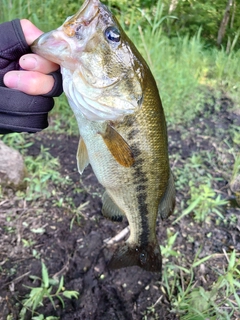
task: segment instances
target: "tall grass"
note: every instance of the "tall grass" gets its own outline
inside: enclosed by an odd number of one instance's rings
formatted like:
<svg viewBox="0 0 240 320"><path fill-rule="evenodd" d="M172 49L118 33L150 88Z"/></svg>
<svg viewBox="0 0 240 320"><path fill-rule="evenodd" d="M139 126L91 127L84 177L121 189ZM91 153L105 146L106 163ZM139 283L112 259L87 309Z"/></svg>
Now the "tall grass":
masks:
<svg viewBox="0 0 240 320"><path fill-rule="evenodd" d="M202 110L206 96L205 91L209 89L216 91L223 90L234 96L237 104L240 101L237 95L240 83L240 73L238 68L240 53L232 51L229 55L223 50L218 50L215 48L206 48L204 42L201 37L201 27L196 35L190 38L189 36L182 37L168 38L161 23L166 19L170 21L176 18L171 16L162 16L163 10L163 6L159 0L151 17L142 10L143 19L147 20L148 24L144 24L144 28L141 27L141 23L133 25L129 28L128 32L142 54L145 58L153 73L157 82L160 92L168 121L175 123L179 123L188 121L195 117L198 112ZM138 34L135 30L138 29Z"/></svg>
<svg viewBox="0 0 240 320"><path fill-rule="evenodd" d="M11 20L17 18L21 19L26 18L30 20L45 32L58 27L66 18L66 17L71 15L76 12L79 7L80 2L74 0L69 0L63 3L59 3L58 1L54 0L37 0L33 1L29 0L0 0L0 22Z"/></svg>

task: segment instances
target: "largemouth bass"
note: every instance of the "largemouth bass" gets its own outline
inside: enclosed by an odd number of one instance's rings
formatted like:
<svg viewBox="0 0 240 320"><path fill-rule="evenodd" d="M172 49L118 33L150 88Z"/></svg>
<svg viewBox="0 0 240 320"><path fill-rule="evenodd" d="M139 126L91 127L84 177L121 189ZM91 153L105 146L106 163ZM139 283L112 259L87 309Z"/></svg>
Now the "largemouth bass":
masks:
<svg viewBox="0 0 240 320"><path fill-rule="evenodd" d="M118 268L136 265L150 271L161 271L162 262L160 249L156 235L156 220L159 213L163 219L173 212L175 200L175 194L174 183L169 164L167 134L164 114L156 83L146 63L108 8L97 0L86 0L80 9L74 16L70 17L57 29L42 35L32 45L32 51L60 65L63 78L64 91L77 120L80 133L80 140L77 155L77 160L79 172L83 172L86 166L90 163L97 178L106 190L102 198L103 206L102 211L104 216L114 221L120 221L126 215L130 228L130 235L126 243L117 247L109 264L110 268Z"/></svg>

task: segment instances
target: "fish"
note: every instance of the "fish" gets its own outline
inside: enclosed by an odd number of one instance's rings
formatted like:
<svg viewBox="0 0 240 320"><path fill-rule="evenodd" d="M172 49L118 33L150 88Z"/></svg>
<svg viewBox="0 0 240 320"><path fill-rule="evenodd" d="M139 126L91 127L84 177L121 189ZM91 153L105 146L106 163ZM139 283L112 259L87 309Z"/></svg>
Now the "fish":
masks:
<svg viewBox="0 0 240 320"><path fill-rule="evenodd" d="M110 220L120 222L126 216L130 230L130 235L124 243L117 244L114 252L108 264L110 269L115 269L133 266L138 266L145 270L152 272L162 272L162 257L156 233L157 216L165 219L173 212L175 204L175 190L174 181L169 162L167 128L162 104L156 82L146 62L123 30L116 18L107 7L98 0L85 0L78 12L69 18L58 28L42 35L31 44L31 50L37 54L60 65L63 79L63 88L69 103L77 120L80 136L77 154L77 161L78 171L82 174L85 168L90 164L99 182L105 189L102 198L102 215Z"/></svg>

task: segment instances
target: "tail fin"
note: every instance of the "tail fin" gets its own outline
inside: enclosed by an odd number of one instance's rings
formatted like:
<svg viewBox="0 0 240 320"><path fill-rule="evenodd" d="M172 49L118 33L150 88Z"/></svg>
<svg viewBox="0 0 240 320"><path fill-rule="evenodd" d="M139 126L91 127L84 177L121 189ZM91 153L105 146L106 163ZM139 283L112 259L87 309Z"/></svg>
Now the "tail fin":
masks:
<svg viewBox="0 0 240 320"><path fill-rule="evenodd" d="M136 265L148 271L161 273L162 265L162 261L160 249L160 245L156 243L138 246L132 246L127 243L120 247L120 246L116 249L109 263L109 269L117 269Z"/></svg>

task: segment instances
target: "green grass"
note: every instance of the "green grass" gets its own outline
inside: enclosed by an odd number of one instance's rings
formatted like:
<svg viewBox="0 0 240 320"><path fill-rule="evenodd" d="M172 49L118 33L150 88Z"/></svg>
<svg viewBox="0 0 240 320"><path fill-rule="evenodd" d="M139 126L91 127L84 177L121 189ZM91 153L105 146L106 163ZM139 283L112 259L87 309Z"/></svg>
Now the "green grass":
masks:
<svg viewBox="0 0 240 320"><path fill-rule="evenodd" d="M64 309L65 305L63 298L71 299L75 298L76 300L80 294L76 291L69 291L64 288L64 278L62 275L60 279L56 278L50 278L46 265L42 261L42 276L41 278L37 276L31 275L30 278L34 282L40 282L40 286L30 287L26 287L31 291L25 298L22 302L22 307L20 313L20 320L24 320L27 311L30 311L32 314L32 319L39 320L44 320L44 316L35 311L37 308L43 305L45 299L49 299L56 310L56 306L54 300L59 300ZM54 317L54 319L59 319L59 317Z"/></svg>
<svg viewBox="0 0 240 320"><path fill-rule="evenodd" d="M79 3L75 1L69 1L63 6L59 5L56 1L52 0L38 0L34 1L26 0L1 0L1 7L0 18L0 22L6 21L18 18L20 19L25 18L29 19L41 29L45 32L57 27L62 24L66 17L73 14L79 7Z"/></svg>
<svg viewBox="0 0 240 320"><path fill-rule="evenodd" d="M62 177L59 171L60 165L58 159L52 156L47 149L42 146L38 155L34 157L26 154L28 148L34 143L30 142L26 142L24 134L13 133L4 136L3 141L9 146L19 150L24 156L24 160L26 168L27 173L27 177L24 179L27 183L27 187L26 191L19 191L17 195L23 197L27 201L31 201L39 199L39 198L46 199L50 198L55 191L53 185L61 184L67 184L70 182L67 177Z"/></svg>
<svg viewBox="0 0 240 320"><path fill-rule="evenodd" d="M216 320L224 320L237 319L237 315L239 315L240 303L239 293L240 283L239 285L240 277L240 260L235 251L228 255L226 253L218 255L210 255L201 259L199 258L200 250L196 255L189 269L177 264L167 262L164 267L162 286L163 292L167 295L171 303L172 311L178 314L181 320L203 320L207 319ZM195 274L199 272L199 268L204 267L205 263L211 260L215 261L218 259L225 259L227 263L227 268L222 268L221 272L216 273L216 281L210 285L207 289L197 283L195 279ZM171 247L169 252L174 252Z"/></svg>
<svg viewBox="0 0 240 320"><path fill-rule="evenodd" d="M163 103L167 120L172 123L186 123L195 117L197 113L202 111L203 105L207 97L207 93L210 90L217 95L220 90L225 90L234 98L236 103L240 101L238 96L240 81L240 74L238 71L238 65L240 56L240 52L232 52L228 55L224 50L218 50L214 48L205 48L203 40L201 38L201 28L194 37L190 38L188 36L169 39L161 29L161 25L155 26L156 23L162 19L161 14L161 7L144 30L138 26L139 32L138 41L135 35L136 43L140 51L144 56L154 75L158 85ZM160 16L155 20L157 15Z"/></svg>

